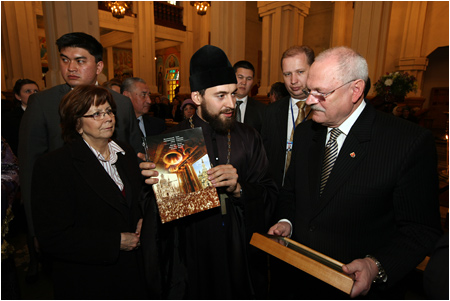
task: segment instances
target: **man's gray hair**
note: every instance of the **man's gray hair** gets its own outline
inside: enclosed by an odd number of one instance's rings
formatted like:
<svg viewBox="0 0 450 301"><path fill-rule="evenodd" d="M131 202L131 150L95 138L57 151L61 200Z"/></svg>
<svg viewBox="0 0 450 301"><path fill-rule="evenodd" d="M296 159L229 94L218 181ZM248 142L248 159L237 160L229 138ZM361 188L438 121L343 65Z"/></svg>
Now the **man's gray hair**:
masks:
<svg viewBox="0 0 450 301"><path fill-rule="evenodd" d="M122 95L124 91L126 91L130 92L134 89L134 85L138 82L142 82L140 83L146 84L146 83L142 78L136 77L129 77L131 78L127 78L122 82L120 91Z"/></svg>
<svg viewBox="0 0 450 301"><path fill-rule="evenodd" d="M352 49L344 46L341 46L328 49L322 52L316 57L315 61L321 61L325 59L332 58L336 59L337 63L337 73L341 79L342 83L347 82L352 80L361 79L367 82L368 76L368 66L365 58L358 53Z"/></svg>

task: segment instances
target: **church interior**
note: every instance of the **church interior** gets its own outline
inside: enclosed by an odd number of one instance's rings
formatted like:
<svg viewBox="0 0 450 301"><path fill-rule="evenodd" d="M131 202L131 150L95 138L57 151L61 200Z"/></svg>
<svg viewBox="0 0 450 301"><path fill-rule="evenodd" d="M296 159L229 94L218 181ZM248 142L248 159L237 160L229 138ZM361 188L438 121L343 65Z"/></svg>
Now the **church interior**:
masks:
<svg viewBox="0 0 450 301"><path fill-rule="evenodd" d="M250 61L255 67L253 97L264 103L269 103L268 94L272 84L283 80L280 62L282 53L292 45L309 45L316 54L335 46L347 46L359 52L368 62L371 87L366 99L379 109L391 114L400 115L404 107L408 106L420 125L432 131L435 138L439 161L440 201L443 231L448 231L448 176L449 154L448 130L449 84L449 2L443 1L199 1L1 1L2 36L1 41L1 74L2 112L14 106L13 86L18 79L27 78L34 80L42 90L64 83L59 70L59 55L55 42L60 36L69 32L86 32L99 40L104 48L104 68L98 79L99 84L114 79L121 81L128 77L142 77L150 87L152 101L156 96L172 101L177 93L184 99L190 98L189 81L189 59L203 45L215 45L224 50L232 64L241 60ZM51 281L45 270L32 282L26 277L28 257L24 235L26 218L19 214L10 225L10 240L15 249L15 259L20 286L20 294L23 299L51 299ZM393 99L379 93L374 85L396 71L415 78L415 88L402 97ZM411 279L411 287L408 294L409 299L426 299L419 285L422 270L418 267L415 279ZM16 205L18 213L21 205Z"/></svg>

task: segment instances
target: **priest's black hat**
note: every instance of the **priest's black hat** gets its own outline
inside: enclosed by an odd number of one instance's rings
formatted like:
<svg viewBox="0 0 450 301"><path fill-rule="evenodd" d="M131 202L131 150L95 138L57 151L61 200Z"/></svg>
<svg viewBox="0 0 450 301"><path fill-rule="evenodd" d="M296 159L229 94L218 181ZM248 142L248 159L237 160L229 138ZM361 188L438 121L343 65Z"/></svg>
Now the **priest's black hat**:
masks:
<svg viewBox="0 0 450 301"><path fill-rule="evenodd" d="M192 57L190 61L190 87L192 92L198 91L212 87L221 85L237 83L235 72L224 51L217 47L209 45L206 45L199 49Z"/></svg>

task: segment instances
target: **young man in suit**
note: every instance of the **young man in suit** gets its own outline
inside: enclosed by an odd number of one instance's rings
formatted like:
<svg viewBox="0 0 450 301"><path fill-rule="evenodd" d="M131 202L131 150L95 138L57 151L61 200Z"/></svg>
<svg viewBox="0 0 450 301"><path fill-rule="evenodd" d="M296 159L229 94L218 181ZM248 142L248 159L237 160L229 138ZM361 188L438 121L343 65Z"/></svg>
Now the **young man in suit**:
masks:
<svg viewBox="0 0 450 301"><path fill-rule="evenodd" d="M19 134L20 139L19 146L21 190L27 219L29 234L34 237L34 229L32 221L30 200L31 180L34 163L38 157L63 146L63 140L61 136L59 105L63 97L73 88L80 85L98 85L97 78L104 66L102 59L103 47L94 37L82 32L75 32L63 35L56 42L60 55L60 72L66 83L51 88L30 96L28 105L21 122ZM122 95L111 90L112 94L117 106L116 117L117 121L115 135L118 140L126 142L132 146L136 152L141 151L141 140L137 123L129 100Z"/></svg>
<svg viewBox="0 0 450 301"><path fill-rule="evenodd" d="M135 77L131 77L133 78L128 78L123 81L121 87L121 93L130 99L133 106L136 117L138 121L141 132L143 137L159 134L166 130L166 126L165 122L161 119L149 116L148 113L151 105L150 92L149 88L145 81L141 78Z"/></svg>
<svg viewBox="0 0 450 301"><path fill-rule="evenodd" d="M286 176L286 181L278 199L276 217L279 222L270 228L269 234L292 236L294 240L345 264L341 270L355 280L350 297L365 296L372 299L403 299L406 276L425 258L439 238L441 233L438 196L437 158L434 140L431 132L417 125L378 111L364 100L365 81L368 77L367 60L351 49L344 46L325 50L316 58L310 69L304 92L308 96L306 102L312 109L312 119L300 125L295 133L292 162ZM304 290L293 288L291 296L304 298L333 299L344 297L340 291L300 271L291 280L306 286Z"/></svg>
<svg viewBox="0 0 450 301"><path fill-rule="evenodd" d="M256 129L260 134L263 121L263 116L266 105L250 97L249 94L253 84L255 70L252 64L247 61L240 61L234 64L233 68L236 74L237 81L236 104L236 120L249 125Z"/></svg>
<svg viewBox="0 0 450 301"><path fill-rule="evenodd" d="M281 67L284 79L284 83L289 95L269 105L267 108L262 127L261 133L269 161L271 174L275 181L279 189L281 189L288 166L288 158L292 149L292 135L296 128L297 120L301 122L305 121L310 109L303 105L303 115L299 116L300 109L296 104L305 103L306 97L302 90L306 87L306 80L310 66L314 60L314 53L312 49L307 46L292 46L283 53L281 60Z"/></svg>

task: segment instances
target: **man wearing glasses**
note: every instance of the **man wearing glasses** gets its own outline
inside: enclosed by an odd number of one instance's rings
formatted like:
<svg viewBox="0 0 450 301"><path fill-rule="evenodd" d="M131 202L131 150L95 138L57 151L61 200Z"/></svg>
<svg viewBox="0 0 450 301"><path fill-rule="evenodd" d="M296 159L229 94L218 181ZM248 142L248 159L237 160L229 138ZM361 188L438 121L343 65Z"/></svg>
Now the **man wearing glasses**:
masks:
<svg viewBox="0 0 450 301"><path fill-rule="evenodd" d="M149 116L148 113L151 105L150 92L149 88L145 81L141 78L135 77L127 78L122 82L121 89L122 94L130 99L134 109L135 114L139 124L139 127L143 137L159 134L166 130L166 126L165 122L161 119Z"/></svg>
<svg viewBox="0 0 450 301"><path fill-rule="evenodd" d="M323 51L311 66L303 94L308 95L306 102L312 109L312 119L299 126L295 133L291 167L287 172L285 184L278 199L276 218L279 222L270 228L269 234L291 236L296 241L344 263L343 272L355 280L350 297L365 295L371 299L404 299L405 279L433 248L441 233L438 197L437 161L434 140L431 132L419 126L377 111L364 100L365 83L368 77L367 61L353 50L345 47L338 47ZM295 283L301 283L306 289L291 291L293 298L316 299L338 299L346 297L339 290L300 271L290 279Z"/></svg>

